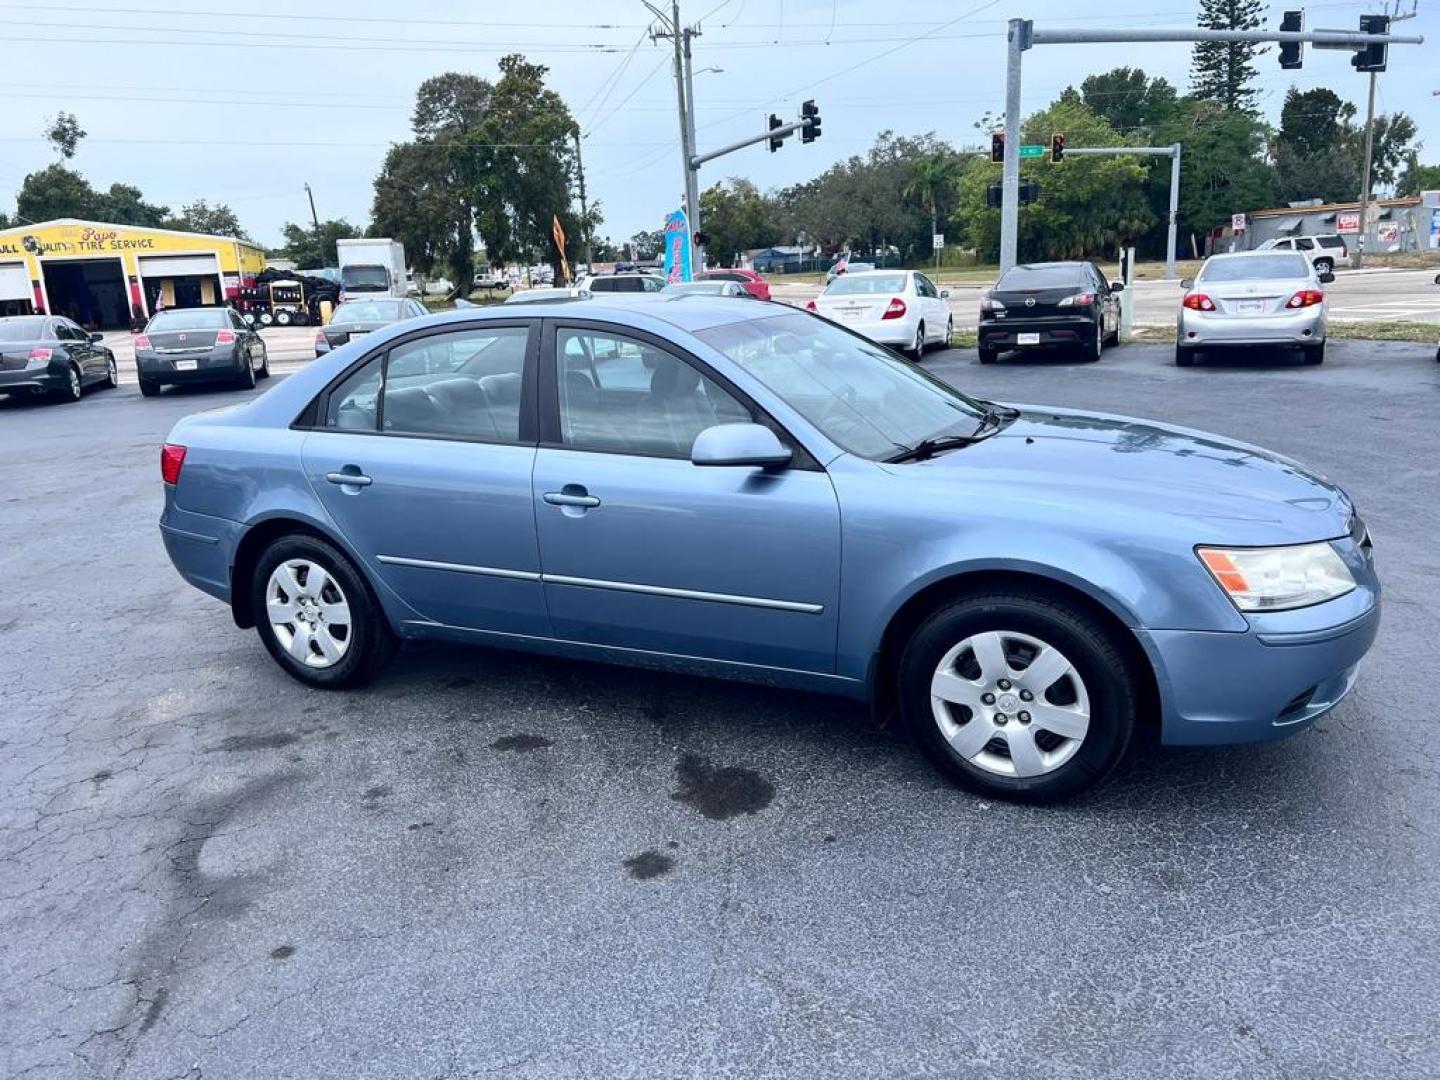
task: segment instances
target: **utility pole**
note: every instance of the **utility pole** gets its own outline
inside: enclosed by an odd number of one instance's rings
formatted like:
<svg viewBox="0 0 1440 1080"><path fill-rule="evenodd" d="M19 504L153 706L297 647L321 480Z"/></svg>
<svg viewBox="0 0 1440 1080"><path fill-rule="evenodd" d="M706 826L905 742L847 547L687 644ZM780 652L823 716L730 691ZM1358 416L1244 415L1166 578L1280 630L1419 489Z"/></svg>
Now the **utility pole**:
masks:
<svg viewBox="0 0 1440 1080"><path fill-rule="evenodd" d="M578 124L572 131L577 163L578 193L582 211L582 232L587 269L593 267L592 230L588 212L587 196L581 148L581 137Z"/></svg>
<svg viewBox="0 0 1440 1080"><path fill-rule="evenodd" d="M657 18L664 29L651 31L651 40L670 39L674 48L673 70L676 86L678 113L681 137L683 191L692 269L700 269L693 237L700 229L700 214L696 168L692 161L695 155L692 91L693 80L689 67L691 37L699 35L698 27L681 27L678 0L672 0L669 16L646 0L645 5Z"/></svg>
<svg viewBox="0 0 1440 1080"><path fill-rule="evenodd" d="M314 201L313 192L307 181L304 185L304 189L308 197L313 226L317 235L319 231L319 223Z"/></svg>
<svg viewBox="0 0 1440 1080"><path fill-rule="evenodd" d="M1378 71L1371 68L1369 72L1368 94L1363 157L1361 189L1359 199L1360 220L1357 247L1352 264L1355 269L1363 266L1371 223L1369 219L1372 178L1374 122ZM1389 24L1414 18L1416 14L1415 8L1406 14L1400 11L1400 0L1395 0L1393 13L1386 12Z"/></svg>
<svg viewBox="0 0 1440 1080"><path fill-rule="evenodd" d="M1345 31L1267 31L1223 30L1189 27L1169 29L1088 29L1046 30L1036 28L1030 19L1013 19L1009 21L1006 93L1005 144L1003 156L1000 269L1002 273L1016 264L1018 253L1018 227L1021 87L1023 54L1034 46L1064 44L1179 42L1210 41L1267 43L1310 43L1316 46L1358 50L1394 44L1424 44L1423 36L1402 36Z"/></svg>

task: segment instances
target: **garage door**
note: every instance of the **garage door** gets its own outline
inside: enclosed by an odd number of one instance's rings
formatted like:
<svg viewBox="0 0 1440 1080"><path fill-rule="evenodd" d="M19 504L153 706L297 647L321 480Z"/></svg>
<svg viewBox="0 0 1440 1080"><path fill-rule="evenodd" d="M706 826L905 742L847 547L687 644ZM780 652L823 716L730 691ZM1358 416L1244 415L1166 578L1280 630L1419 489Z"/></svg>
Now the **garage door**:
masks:
<svg viewBox="0 0 1440 1080"><path fill-rule="evenodd" d="M210 254L203 255L171 256L142 256L139 261L142 276L151 279L178 277L196 275L218 275L220 271L217 257Z"/></svg>
<svg viewBox="0 0 1440 1080"><path fill-rule="evenodd" d="M31 298L30 284L24 263L0 263L0 300L26 300Z"/></svg>

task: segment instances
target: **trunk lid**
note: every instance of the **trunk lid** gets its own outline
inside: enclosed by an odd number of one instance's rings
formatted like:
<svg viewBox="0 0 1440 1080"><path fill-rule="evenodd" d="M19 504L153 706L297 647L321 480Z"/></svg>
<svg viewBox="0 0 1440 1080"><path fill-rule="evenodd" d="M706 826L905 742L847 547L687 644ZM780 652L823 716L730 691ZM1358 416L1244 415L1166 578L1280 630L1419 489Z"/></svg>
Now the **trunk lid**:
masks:
<svg viewBox="0 0 1440 1080"><path fill-rule="evenodd" d="M857 293L832 296L823 294L815 300L817 312L838 322L861 322L866 323L880 321L896 294L886 293Z"/></svg>
<svg viewBox="0 0 1440 1080"><path fill-rule="evenodd" d="M1212 287L1199 282L1196 289L1211 298L1220 314L1243 316L1272 315L1283 314L1288 310L1284 306L1295 293L1311 286L1306 280L1292 279L1288 280L1217 283Z"/></svg>
<svg viewBox="0 0 1440 1080"><path fill-rule="evenodd" d="M151 343L152 351L159 353L205 351L213 348L216 343L217 330L211 329L189 329L160 332L153 332L147 335Z"/></svg>
<svg viewBox="0 0 1440 1080"><path fill-rule="evenodd" d="M1021 318L1051 316L1077 313L1074 307L1060 307L1060 301L1085 291L1078 281L1069 285L1016 289L992 290L991 297L1005 306L1007 313Z"/></svg>

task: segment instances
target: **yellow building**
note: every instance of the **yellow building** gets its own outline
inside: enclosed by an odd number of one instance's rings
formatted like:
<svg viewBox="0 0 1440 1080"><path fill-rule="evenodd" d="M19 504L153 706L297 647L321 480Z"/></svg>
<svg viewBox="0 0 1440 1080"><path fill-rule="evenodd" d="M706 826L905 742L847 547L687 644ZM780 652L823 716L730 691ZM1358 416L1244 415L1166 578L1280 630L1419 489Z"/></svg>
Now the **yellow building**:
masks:
<svg viewBox="0 0 1440 1080"><path fill-rule="evenodd" d="M161 301L166 307L217 304L236 296L266 266L263 248L228 237L70 219L57 220L0 230L0 316L36 313L63 314L92 329L123 328L150 315Z"/></svg>

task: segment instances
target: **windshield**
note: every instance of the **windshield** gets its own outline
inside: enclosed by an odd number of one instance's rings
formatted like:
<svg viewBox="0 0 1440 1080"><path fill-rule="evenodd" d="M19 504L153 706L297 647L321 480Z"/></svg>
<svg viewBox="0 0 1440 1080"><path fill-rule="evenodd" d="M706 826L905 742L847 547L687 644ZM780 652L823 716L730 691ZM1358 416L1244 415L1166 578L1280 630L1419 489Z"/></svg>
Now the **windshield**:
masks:
<svg viewBox="0 0 1440 1080"><path fill-rule="evenodd" d="M837 278L825 289L825 294L830 296L849 295L893 294L905 291L905 274L896 273L859 276L848 274Z"/></svg>
<svg viewBox="0 0 1440 1080"><path fill-rule="evenodd" d="M157 313L150 321L146 330L152 332L197 329L220 329L232 327L227 310L218 308L210 309L185 309L169 310Z"/></svg>
<svg viewBox="0 0 1440 1080"><path fill-rule="evenodd" d="M1303 279L1309 276L1309 263L1303 255L1277 253L1273 255L1213 258L1204 265L1198 279L1207 282L1239 282L1243 281Z"/></svg>
<svg viewBox="0 0 1440 1080"><path fill-rule="evenodd" d="M30 342L42 340L46 321L43 317L33 318L0 319L0 341L7 342Z"/></svg>
<svg viewBox="0 0 1440 1080"><path fill-rule="evenodd" d="M397 301L390 302L376 301L351 301L341 304L336 310L331 321L331 325L340 325L367 322L380 322L395 321L402 318L401 304Z"/></svg>
<svg viewBox="0 0 1440 1080"><path fill-rule="evenodd" d="M871 459L883 459L910 448L925 439L948 433L969 434L985 413L980 404L884 348L812 315L798 313L734 322L698 331L696 335L756 378L835 443L848 452Z"/></svg>
<svg viewBox="0 0 1440 1080"><path fill-rule="evenodd" d="M347 291L387 291L390 286L389 274L383 266L373 265L350 265L341 269L341 283Z"/></svg>
<svg viewBox="0 0 1440 1080"><path fill-rule="evenodd" d="M1037 289L1075 286L1080 280L1080 271L1078 266L1045 267L1041 266L1016 266L1003 274L996 285L996 289Z"/></svg>

